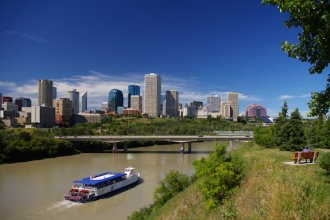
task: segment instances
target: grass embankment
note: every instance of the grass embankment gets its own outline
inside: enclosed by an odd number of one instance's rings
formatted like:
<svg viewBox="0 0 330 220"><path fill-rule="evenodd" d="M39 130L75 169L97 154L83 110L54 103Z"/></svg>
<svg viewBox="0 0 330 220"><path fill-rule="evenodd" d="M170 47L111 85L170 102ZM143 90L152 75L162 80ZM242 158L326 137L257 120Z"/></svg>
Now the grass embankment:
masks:
<svg viewBox="0 0 330 220"><path fill-rule="evenodd" d="M296 166L285 165L281 162L291 160L292 152L286 152L275 149L266 149L249 145L238 150L245 160L245 166L246 174L240 186L236 189L231 198L222 205L211 211L207 211L204 207L206 205L199 190L198 181L193 184L188 188L167 202L162 208L152 215L153 219L223 219L227 218L244 219L330 219L330 177L325 176L325 172L318 165Z"/></svg>

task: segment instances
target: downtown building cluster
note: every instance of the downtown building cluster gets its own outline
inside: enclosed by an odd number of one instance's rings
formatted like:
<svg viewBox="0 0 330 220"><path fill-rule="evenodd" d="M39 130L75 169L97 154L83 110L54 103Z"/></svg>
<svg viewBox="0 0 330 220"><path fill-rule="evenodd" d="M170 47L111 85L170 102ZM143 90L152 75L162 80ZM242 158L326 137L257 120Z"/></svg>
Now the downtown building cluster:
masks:
<svg viewBox="0 0 330 220"><path fill-rule="evenodd" d="M167 117L171 118L182 117L198 118L217 117L222 117L228 120L237 121L239 114L238 92L228 92L225 100L221 100L221 97L216 95L207 97L206 107L201 100L192 101L190 104L183 105L179 103L179 92L176 90L167 90L162 96L161 91L161 79L160 75L153 73L144 75L144 86L143 95L140 94L140 86L136 85L128 85L127 107L124 106L124 96L121 90L114 88L109 91L107 102L102 102L100 110L88 111L87 100L87 91L81 95L76 89L67 92L67 97L63 98L57 98L57 89L53 85L53 81L49 80L38 80L38 105L32 106L29 98L20 97L13 102L12 97L4 96L0 93L1 105L0 119L9 127L30 127L47 128L55 126L69 126L73 124L86 122L95 123L101 123L102 117L109 115L122 115L126 116L139 115L146 117ZM246 117L268 117L265 108L256 104L250 104L246 111Z"/></svg>

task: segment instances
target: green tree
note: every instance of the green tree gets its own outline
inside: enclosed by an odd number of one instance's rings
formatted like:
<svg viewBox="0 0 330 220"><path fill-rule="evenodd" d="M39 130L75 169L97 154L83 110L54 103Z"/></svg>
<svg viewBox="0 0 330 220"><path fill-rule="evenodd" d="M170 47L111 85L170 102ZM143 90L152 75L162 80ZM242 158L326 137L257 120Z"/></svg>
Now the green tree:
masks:
<svg viewBox="0 0 330 220"><path fill-rule="evenodd" d="M328 112L330 105L330 74L329 74L327 82L328 81L326 88L327 89L320 92L313 92L311 95L311 100L308 104L309 107L311 111L309 113L310 116L317 116L320 118L322 118Z"/></svg>
<svg viewBox="0 0 330 220"><path fill-rule="evenodd" d="M289 28L295 27L296 28L301 28L301 31L298 35L298 42L295 44L284 41L282 44L282 50L286 52L288 56L311 64L309 71L311 74L320 73L328 66L330 59L330 5L329 0L293 0L289 1L279 0L261 0L265 4L276 5L281 12L285 12L289 14L289 19L285 21L285 25ZM316 92L312 94L312 99L309 105L311 110L310 114L313 116L322 116L329 111L330 103L330 89L328 84L326 90L319 92L321 93ZM328 82L330 81L330 73L328 76Z"/></svg>
<svg viewBox="0 0 330 220"><path fill-rule="evenodd" d="M274 139L272 133L273 127L261 127L259 126L255 128L253 134L254 141L255 143L268 148L274 146Z"/></svg>
<svg viewBox="0 0 330 220"><path fill-rule="evenodd" d="M288 118L288 108L287 103L285 100L282 107L282 111L279 114L278 118L275 120L273 132L274 139L273 139L275 146L285 146L288 140L287 126Z"/></svg>
<svg viewBox="0 0 330 220"><path fill-rule="evenodd" d="M288 125L286 131L289 134L289 138L287 144L284 148L284 149L289 150L297 150L302 148L302 147L305 143L305 139L302 121L302 118L300 114L298 109L296 108L291 114L290 121L289 119Z"/></svg>

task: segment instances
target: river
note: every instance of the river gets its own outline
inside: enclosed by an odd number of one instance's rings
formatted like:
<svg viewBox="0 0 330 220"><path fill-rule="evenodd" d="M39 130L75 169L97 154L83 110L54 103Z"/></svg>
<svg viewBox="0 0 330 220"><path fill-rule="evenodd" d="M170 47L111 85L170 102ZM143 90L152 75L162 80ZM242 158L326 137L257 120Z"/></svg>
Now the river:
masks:
<svg viewBox="0 0 330 220"><path fill-rule="evenodd" d="M18 163L0 165L0 219L117 219L125 219L133 212L153 202L153 193L159 182L166 174L169 170L174 169L187 174L192 174L194 169L192 164L194 160L206 157L210 152L214 150L214 143L210 142L192 143L192 154L180 154L180 145L176 144L172 145L159 145L148 147L129 149L129 153L86 153L77 155ZM124 168L132 165L142 176L143 182L133 187L107 198L100 199L92 202L82 204L70 202L63 199L64 194L70 189L72 180L80 179L84 177L108 171L121 172Z"/></svg>

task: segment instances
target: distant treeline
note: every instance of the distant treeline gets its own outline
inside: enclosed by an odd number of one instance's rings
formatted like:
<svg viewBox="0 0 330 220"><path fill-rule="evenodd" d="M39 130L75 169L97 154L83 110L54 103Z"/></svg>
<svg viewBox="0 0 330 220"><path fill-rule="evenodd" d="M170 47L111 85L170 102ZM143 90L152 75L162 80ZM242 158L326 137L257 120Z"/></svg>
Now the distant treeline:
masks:
<svg viewBox="0 0 330 220"><path fill-rule="evenodd" d="M330 148L330 120L325 120L321 118L313 120L303 120L298 109L294 110L289 117L287 113L288 109L286 102L285 102L282 108L281 112L273 125L268 127L256 127L254 131L254 141L258 144L269 148L276 147L280 148L282 150L288 150L290 151L301 150L307 145L311 145L312 147L323 148Z"/></svg>
<svg viewBox="0 0 330 220"><path fill-rule="evenodd" d="M30 130L24 129L3 129L0 133L0 163L7 163L23 161L27 161L46 158L59 156L68 155L79 153L73 146L70 142L64 140L60 140L54 139L51 133L46 132L35 129Z"/></svg>
<svg viewBox="0 0 330 220"><path fill-rule="evenodd" d="M215 131L220 130L229 130L233 131L240 130L253 130L254 125L247 125L244 120L242 123L232 122L228 121L221 117L217 118L200 119L182 118L169 119L155 118L146 119L144 118L115 118L111 116L108 116L103 119L103 124L79 124L70 128L59 128L54 130L55 135L95 135L99 134L110 135L198 135L211 134Z"/></svg>

